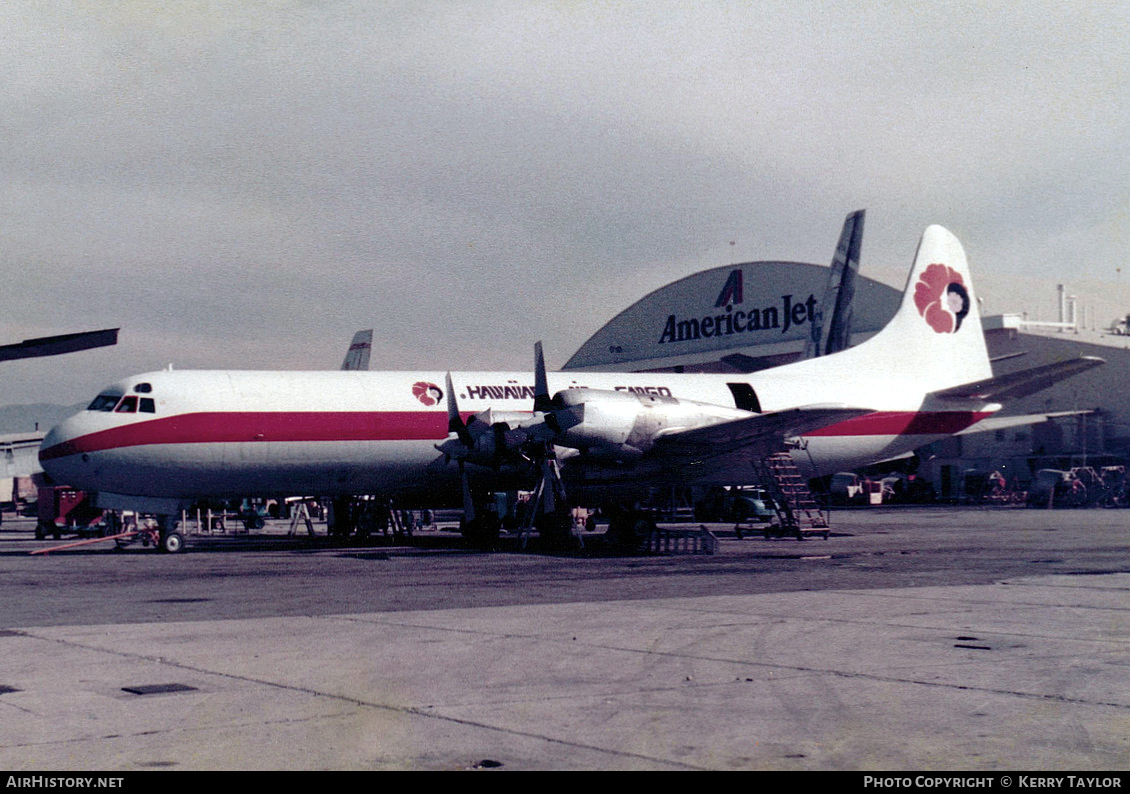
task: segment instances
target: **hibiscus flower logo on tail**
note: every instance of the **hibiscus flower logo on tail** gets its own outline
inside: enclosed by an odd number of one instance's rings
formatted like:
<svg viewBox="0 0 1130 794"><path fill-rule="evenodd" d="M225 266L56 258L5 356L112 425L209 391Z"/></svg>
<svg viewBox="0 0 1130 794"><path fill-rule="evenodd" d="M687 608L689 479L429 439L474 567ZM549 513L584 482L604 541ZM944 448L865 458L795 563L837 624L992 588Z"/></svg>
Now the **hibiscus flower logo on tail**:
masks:
<svg viewBox="0 0 1130 794"><path fill-rule="evenodd" d="M920 314L936 333L953 333L960 329L962 322L969 312L971 298L960 274L945 264L930 264L925 269L915 287L914 302Z"/></svg>
<svg viewBox="0 0 1130 794"><path fill-rule="evenodd" d="M443 397L443 392L438 386L432 383L420 381L413 384L412 389L413 395L423 404L430 407L438 404Z"/></svg>

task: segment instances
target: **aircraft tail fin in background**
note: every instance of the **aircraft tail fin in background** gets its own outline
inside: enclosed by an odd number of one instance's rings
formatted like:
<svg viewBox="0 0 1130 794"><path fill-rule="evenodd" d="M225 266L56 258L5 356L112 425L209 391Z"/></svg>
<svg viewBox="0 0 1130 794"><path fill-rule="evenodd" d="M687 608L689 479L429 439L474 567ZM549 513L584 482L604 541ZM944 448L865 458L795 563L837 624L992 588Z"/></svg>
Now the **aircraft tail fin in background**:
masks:
<svg viewBox="0 0 1130 794"><path fill-rule="evenodd" d="M810 339L806 344L804 358L813 358L845 350L850 344L851 320L855 281L858 271L865 216L865 209L849 213L845 220L837 247L835 251L820 311L812 326Z"/></svg>
<svg viewBox="0 0 1130 794"><path fill-rule="evenodd" d="M357 331L353 338L340 370L353 371L367 371L369 367L373 330Z"/></svg>

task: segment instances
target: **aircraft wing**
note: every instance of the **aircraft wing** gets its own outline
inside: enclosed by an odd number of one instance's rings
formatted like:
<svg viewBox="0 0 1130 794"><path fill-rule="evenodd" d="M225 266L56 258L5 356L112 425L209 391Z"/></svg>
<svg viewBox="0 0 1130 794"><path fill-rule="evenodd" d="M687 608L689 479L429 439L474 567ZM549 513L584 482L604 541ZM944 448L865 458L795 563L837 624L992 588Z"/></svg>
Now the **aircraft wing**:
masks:
<svg viewBox="0 0 1130 794"><path fill-rule="evenodd" d="M0 361L4 361L34 357L56 355L116 344L119 330L116 328L31 339L15 344L0 346Z"/></svg>
<svg viewBox="0 0 1130 794"><path fill-rule="evenodd" d="M38 457L41 442L46 433L37 431L29 433L4 435L0 436L0 477L7 478L26 476L42 472Z"/></svg>
<svg viewBox="0 0 1130 794"><path fill-rule="evenodd" d="M787 438L797 436L859 416L872 413L873 409L852 407L835 404L819 404L759 414L731 421L679 430L672 430L656 439L652 454L664 465L683 465L738 453L746 457L769 454L780 450Z"/></svg>
<svg viewBox="0 0 1130 794"><path fill-rule="evenodd" d="M1076 358L1006 374L934 392L930 396L943 400L962 401L995 401L1026 397L1065 379L1106 363L1104 359L1090 356Z"/></svg>

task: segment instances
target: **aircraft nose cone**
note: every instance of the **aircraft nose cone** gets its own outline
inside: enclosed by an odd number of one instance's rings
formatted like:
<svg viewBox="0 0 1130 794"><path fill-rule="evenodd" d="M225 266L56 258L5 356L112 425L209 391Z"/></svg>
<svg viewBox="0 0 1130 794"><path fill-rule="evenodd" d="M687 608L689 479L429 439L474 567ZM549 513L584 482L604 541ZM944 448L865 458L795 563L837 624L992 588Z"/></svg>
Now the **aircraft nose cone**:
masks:
<svg viewBox="0 0 1130 794"><path fill-rule="evenodd" d="M41 442L39 453L39 459L42 464L51 460L57 452L60 444L68 438L62 430L61 425L56 425L50 429Z"/></svg>
<svg viewBox="0 0 1130 794"><path fill-rule="evenodd" d="M74 442L78 434L73 418L64 421L52 428L45 436L40 446L39 457L40 464L47 473L58 482L70 484L70 476L78 450Z"/></svg>

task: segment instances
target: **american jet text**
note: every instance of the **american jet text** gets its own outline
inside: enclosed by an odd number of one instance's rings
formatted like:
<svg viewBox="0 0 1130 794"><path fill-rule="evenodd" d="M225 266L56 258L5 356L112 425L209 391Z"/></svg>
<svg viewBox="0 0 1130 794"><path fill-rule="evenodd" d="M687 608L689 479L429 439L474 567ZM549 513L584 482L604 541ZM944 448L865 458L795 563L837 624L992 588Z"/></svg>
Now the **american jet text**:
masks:
<svg viewBox="0 0 1130 794"><path fill-rule="evenodd" d="M700 318L680 319L672 313L667 319L658 343L679 342L780 328L782 333L786 333L791 327L814 322L818 300L811 293L804 302L794 302L791 294L781 296L781 307L771 306L762 309L734 310L733 305L727 305L723 314L709 315Z"/></svg>

